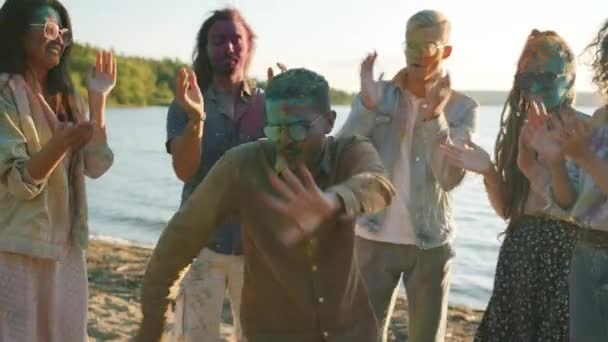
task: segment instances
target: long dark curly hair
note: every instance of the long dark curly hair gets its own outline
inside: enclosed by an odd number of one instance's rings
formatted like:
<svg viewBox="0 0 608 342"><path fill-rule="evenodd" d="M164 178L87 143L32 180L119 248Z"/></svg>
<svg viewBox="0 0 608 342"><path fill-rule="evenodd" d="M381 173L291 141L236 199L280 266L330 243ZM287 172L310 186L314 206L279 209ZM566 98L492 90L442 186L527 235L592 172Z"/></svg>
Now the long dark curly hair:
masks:
<svg viewBox="0 0 608 342"><path fill-rule="evenodd" d="M499 131L495 146L495 162L500 182L500 191L504 205L504 213L502 213L505 218L513 218L523 214L530 189L529 181L519 168L517 163L518 149L518 141L521 129L525 121L527 102L518 82L514 82L502 112ZM569 81L569 88L565 96L564 103L570 105L574 102L575 92L573 85L575 78L575 55L567 43L556 33L552 31L543 31L533 30L527 40L518 62L516 74L520 73L532 59L541 58L559 53L565 60L565 68L564 73Z"/></svg>
<svg viewBox="0 0 608 342"><path fill-rule="evenodd" d="M600 29L591 44L587 46L586 50L590 52L592 56L592 61L591 65L593 73L593 81L596 85L601 95L608 101L608 20L607 20Z"/></svg>

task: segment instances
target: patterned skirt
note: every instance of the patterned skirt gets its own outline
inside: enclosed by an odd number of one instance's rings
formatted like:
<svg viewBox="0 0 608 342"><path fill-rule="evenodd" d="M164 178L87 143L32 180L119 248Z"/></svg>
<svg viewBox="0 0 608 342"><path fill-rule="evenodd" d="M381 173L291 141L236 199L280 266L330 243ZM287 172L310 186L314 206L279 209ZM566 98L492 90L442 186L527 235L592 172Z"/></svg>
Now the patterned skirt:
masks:
<svg viewBox="0 0 608 342"><path fill-rule="evenodd" d="M568 277L573 249L580 233L578 226L572 223L534 216L524 216L512 221L508 226L498 259L493 292L481 323L476 334L475 341L533 342L540 341L569 341L569 302Z"/></svg>

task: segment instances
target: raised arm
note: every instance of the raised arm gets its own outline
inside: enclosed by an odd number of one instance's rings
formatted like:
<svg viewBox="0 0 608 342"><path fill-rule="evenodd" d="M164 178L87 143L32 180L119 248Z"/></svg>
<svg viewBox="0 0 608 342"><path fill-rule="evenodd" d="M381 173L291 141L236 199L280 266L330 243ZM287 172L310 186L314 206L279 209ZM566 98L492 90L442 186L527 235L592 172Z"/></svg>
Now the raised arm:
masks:
<svg viewBox="0 0 608 342"><path fill-rule="evenodd" d="M7 106L9 102L4 102L0 109L0 184L17 200L29 200L38 196L42 191L49 176L60 163L69 149L73 146L80 145L84 141L89 140L93 130L91 125L86 123L57 132L39 151L30 151L27 144L27 140L23 132L15 106Z"/></svg>
<svg viewBox="0 0 608 342"><path fill-rule="evenodd" d="M374 126L376 117L375 113L378 109L379 104L382 99L383 85L382 87L381 78L377 81L374 80L373 71L375 61L377 57L377 53L371 53L361 62L360 77L360 92L353 100L348 118L337 135L339 137L358 135L365 137L369 137Z"/></svg>
<svg viewBox="0 0 608 342"><path fill-rule="evenodd" d="M569 129L564 131L560 136L560 144L562 149L566 155L583 169L592 179L595 184L600 188L603 193L608 195L608 126L592 129L589 124L583 122L579 122Z"/></svg>
<svg viewBox="0 0 608 342"><path fill-rule="evenodd" d="M542 102L531 99L527 114L527 121L522 129L522 134L530 147L538 153L547 165L550 175L551 188L555 203L562 209L569 209L574 203L576 199L576 190L569 177L564 157L558 141L556 135L565 129L569 129L556 120L551 120ZM555 129L549 130L548 124L550 120ZM578 120L571 120L569 124L574 124Z"/></svg>
<svg viewBox="0 0 608 342"><path fill-rule="evenodd" d="M168 151L172 156L172 163L174 171L177 177L184 182L188 182L196 173L200 165L201 159L201 143L203 136L203 130L206 117L204 110L204 101L201 91L198 86L194 72L181 69L177 75L176 86L176 99L171 105L169 109L167 121L167 147Z"/></svg>
<svg viewBox="0 0 608 342"><path fill-rule="evenodd" d="M92 178L97 178L104 174L111 166L114 160L114 156L112 151L108 146L106 126L105 110L108 97L111 91L116 84L117 78L117 64L111 51L100 51L97 56L96 63L87 79L87 83L89 110L89 120L95 124L95 128L91 139L84 148L85 174ZM71 98L70 105L78 109L78 112L86 115L86 110L83 102L79 97ZM82 117L79 121L86 121L87 117Z"/></svg>
<svg viewBox="0 0 608 342"><path fill-rule="evenodd" d="M461 119L456 123L454 127L450 127L445 116L443 113L423 123L423 142L427 149L427 153L433 174L444 191L450 191L460 184L465 175L466 169L456 166L448 162L443 156L441 152L441 146L448 144L462 146L471 139L475 131L478 106L475 102L471 101L472 103L466 107L461 115Z"/></svg>
<svg viewBox="0 0 608 342"><path fill-rule="evenodd" d="M64 158L68 150L77 150L88 143L92 139L95 129L95 123L87 121L80 122L73 126L58 125L56 121L48 121L49 124L55 126L52 130L52 138L38 151L28 150L28 154L29 160L26 161L26 178L30 178L32 182L39 184L46 182L47 179ZM34 106L48 114L53 112L41 93L27 89L30 106ZM23 139L25 147L27 144L26 139ZM17 127L21 126L16 120ZM42 127L37 127L37 129L42 129ZM55 115L50 114L50 117Z"/></svg>
<svg viewBox="0 0 608 342"><path fill-rule="evenodd" d="M441 145L441 154L445 159L447 163L449 163L455 167L459 168L482 175L484 179L484 185L491 205L497 214L504 219L506 218L503 197L501 191L501 181L498 173L494 165L491 160L490 156L483 148L469 140L465 143L464 147L459 146L448 143Z"/></svg>

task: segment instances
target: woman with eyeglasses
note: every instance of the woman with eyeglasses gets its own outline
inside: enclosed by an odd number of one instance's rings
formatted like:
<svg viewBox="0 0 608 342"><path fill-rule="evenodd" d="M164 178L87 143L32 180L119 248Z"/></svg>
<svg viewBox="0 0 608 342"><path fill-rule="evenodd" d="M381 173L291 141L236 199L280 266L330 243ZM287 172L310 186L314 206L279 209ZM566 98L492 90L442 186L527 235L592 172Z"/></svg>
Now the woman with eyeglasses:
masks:
<svg viewBox="0 0 608 342"><path fill-rule="evenodd" d="M549 189L563 199L572 199L576 195L567 175L577 172L566 165L557 137L564 128L586 120L587 116L573 109L575 70L574 54L566 42L554 32L533 30L527 40L518 63L513 85L504 108L495 148L495 161L492 162L488 153L471 141L466 148L443 146L444 155L450 162L482 175L489 199L497 214L509 222L499 254L493 292L475 339L477 341L567 341L569 332L568 277L572 252L579 233L579 226L567 220L558 208L567 204L549 200Z"/></svg>
<svg viewBox="0 0 608 342"><path fill-rule="evenodd" d="M107 144L104 113L106 99L116 81L116 64L110 52L99 52L95 65L88 78L88 116L84 103L75 92L68 71L72 33L69 15L64 7L56 0L6 0L0 10L0 144L0 341L55 341L66 342L87 340L87 306L88 288L85 255L88 237L85 177L98 178L112 166L113 154Z"/></svg>

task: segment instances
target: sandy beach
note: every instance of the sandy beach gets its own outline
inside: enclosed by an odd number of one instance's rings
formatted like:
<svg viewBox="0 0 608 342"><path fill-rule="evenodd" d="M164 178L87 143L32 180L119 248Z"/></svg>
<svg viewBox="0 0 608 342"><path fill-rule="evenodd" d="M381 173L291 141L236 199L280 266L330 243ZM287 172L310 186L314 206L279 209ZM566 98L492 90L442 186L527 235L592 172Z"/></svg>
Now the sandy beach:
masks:
<svg viewBox="0 0 608 342"><path fill-rule="evenodd" d="M151 249L92 240L88 252L88 269L90 293L88 330L91 341L126 341L135 335L141 316L139 304L140 286L147 261L151 253ZM471 341L482 316L483 312L464 307L452 306L449 311L447 336L446 341L452 342ZM391 326L391 341L407 341L407 304L405 300L399 298L393 317L393 322ZM229 341L228 337L231 332L231 320L228 308L225 304L222 328L223 341Z"/></svg>

